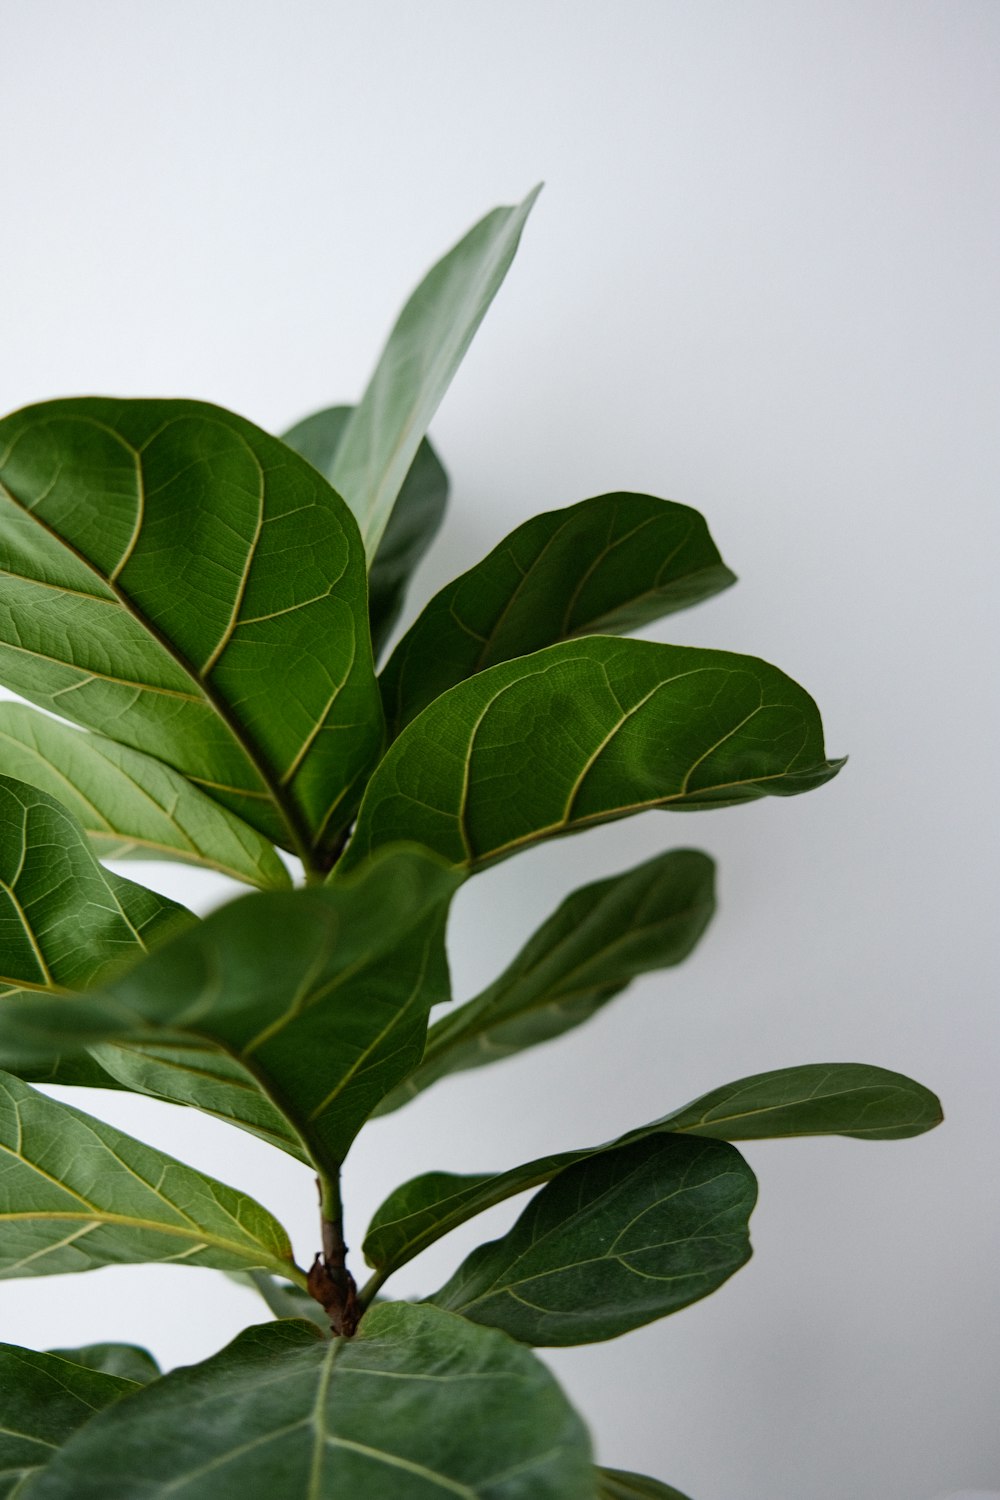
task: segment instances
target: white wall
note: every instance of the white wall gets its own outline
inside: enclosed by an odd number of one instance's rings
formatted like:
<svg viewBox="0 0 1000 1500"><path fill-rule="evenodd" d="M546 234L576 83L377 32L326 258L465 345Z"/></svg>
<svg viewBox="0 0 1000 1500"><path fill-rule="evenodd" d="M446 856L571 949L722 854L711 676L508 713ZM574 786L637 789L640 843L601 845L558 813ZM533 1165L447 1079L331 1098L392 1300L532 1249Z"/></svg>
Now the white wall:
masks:
<svg viewBox="0 0 1000 1500"><path fill-rule="evenodd" d="M418 576L414 604L532 512L614 488L647 489L703 508L741 586L656 631L659 638L744 650L773 659L817 695L833 752L852 754L840 779L812 796L680 819L654 814L538 851L482 877L461 893L452 936L458 997L488 979L565 890L676 843L698 843L720 859L721 912L702 949L682 971L649 980L563 1044L443 1085L360 1143L348 1177L352 1240L393 1183L424 1168L496 1168L543 1150L599 1141L735 1076L805 1060L864 1060L910 1072L942 1093L948 1123L931 1136L897 1144L773 1143L746 1152L762 1181L753 1262L714 1297L651 1329L550 1360L591 1420L604 1460L661 1474L701 1500L923 1500L953 1489L1000 1488L996 1003L993 995L996 591L1000 10L995 0L541 0L326 3L322 0L1 0L2 408L76 392L189 395L221 402L276 430L321 404L357 396L399 303L422 270L478 215L546 178L521 254L432 430L453 477L453 530ZM0 1338L43 1346L111 1335L146 1341L170 1363L205 1356L259 1313L250 1296L205 1270L135 1268L0 1286ZM248 1137L151 1101L89 1097L85 1104L256 1194L286 1218L305 1257L315 1248L309 1175ZM402 1295L430 1289L482 1230L448 1240L398 1278ZM165 878L203 909L224 897L218 885L177 873Z"/></svg>

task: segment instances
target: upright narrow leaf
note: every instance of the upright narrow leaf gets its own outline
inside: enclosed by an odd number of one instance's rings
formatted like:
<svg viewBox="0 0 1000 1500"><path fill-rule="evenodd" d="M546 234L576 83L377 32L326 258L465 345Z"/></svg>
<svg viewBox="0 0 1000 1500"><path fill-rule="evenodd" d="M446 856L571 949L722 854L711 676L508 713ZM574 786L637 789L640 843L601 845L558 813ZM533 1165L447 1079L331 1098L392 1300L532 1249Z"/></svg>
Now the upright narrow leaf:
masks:
<svg viewBox="0 0 1000 1500"><path fill-rule="evenodd" d="M334 488L343 495L358 519L369 560L376 555L395 502L424 435L514 257L525 221L540 189L536 188L519 206L495 209L478 223L422 280L399 316L364 395L348 420L329 475Z"/></svg>
<svg viewBox="0 0 1000 1500"><path fill-rule="evenodd" d="M361 780L379 753L383 729L368 632L364 556L355 521L344 504L312 467L277 439L223 409L194 401L89 399L63 400L25 409L0 422L0 681L45 708L166 761L274 841L319 865L354 811Z"/></svg>
<svg viewBox="0 0 1000 1500"><path fill-rule="evenodd" d="M466 870L482 867L537 841L647 809L733 805L767 795L790 795L816 787L834 776L843 762L826 760L819 712L807 693L779 670L755 658L721 652L596 636L561 644L489 669L447 691L404 730L372 776L344 862L348 867L380 844L401 839L418 841Z"/></svg>
<svg viewBox="0 0 1000 1500"><path fill-rule="evenodd" d="M643 494L610 493L534 517L516 529L477 565L439 591L397 646L381 678L387 720L394 734L451 686L488 667L568 639L595 633L624 633L711 596L736 581L716 550L703 518L692 508Z"/></svg>
<svg viewBox="0 0 1000 1500"><path fill-rule="evenodd" d="M658 856L623 874L590 884L571 894L539 929L498 979L472 1001L448 1013L430 1029L421 1065L381 1104L379 1113L389 1113L445 1074L490 1063L558 1036L585 1021L640 974L681 962L696 945L714 910L714 865L709 857L694 850L679 850Z"/></svg>
<svg viewBox="0 0 1000 1500"><path fill-rule="evenodd" d="M586 1430L548 1371L532 1354L495 1333L432 1308L389 1303L371 1309L353 1341L324 1340L317 1329L297 1320L249 1328L221 1353L201 1364L175 1371L129 1400L127 1409L100 1417L55 1459L35 1484L34 1500L160 1500L176 1494L186 1500L348 1500L424 1500L448 1496L490 1500L593 1500L597 1492Z"/></svg>

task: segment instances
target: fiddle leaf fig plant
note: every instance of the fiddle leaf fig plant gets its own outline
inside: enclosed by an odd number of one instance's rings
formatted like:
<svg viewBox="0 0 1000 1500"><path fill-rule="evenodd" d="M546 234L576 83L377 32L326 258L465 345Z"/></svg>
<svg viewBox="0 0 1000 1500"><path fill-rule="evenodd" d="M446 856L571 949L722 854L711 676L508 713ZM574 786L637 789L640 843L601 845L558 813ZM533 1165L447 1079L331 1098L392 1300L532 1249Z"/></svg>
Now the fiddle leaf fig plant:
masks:
<svg viewBox="0 0 1000 1500"><path fill-rule="evenodd" d="M185 1263L233 1274L262 1293L262 1320L206 1361L167 1373L131 1344L35 1350L0 1345L0 1495L27 1500L344 1500L426 1500L437 1494L496 1500L683 1500L663 1481L596 1465L586 1426L533 1348L613 1339L714 1292L748 1260L756 1180L733 1141L829 1133L883 1141L919 1134L941 1119L935 1096L902 1075L856 1063L803 1064L727 1083L613 1140L470 1176L429 1168L388 1195L364 1237L365 1276L343 1242L342 1171L357 1132L454 1072L494 1064L580 1026L639 977L681 963L713 917L713 861L691 848L674 849L570 893L482 994L428 1017L450 995L445 936L451 899L464 880L534 844L647 809L709 809L816 790L837 775L812 697L779 669L750 656L638 640L625 635L734 583L701 517L687 506L641 493L605 493L530 519L424 606L382 666L413 570L441 524L449 481L425 431L515 253L534 196L488 215L431 271L402 312L359 405L326 407L278 438L228 411L193 400L78 398L31 406L0 421L0 682L21 699L0 703L0 1278L58 1275L121 1263ZM311 1167L321 1188L314 1260L298 1265L286 1232L265 1206L38 1088L50 1084L130 1090L215 1115ZM534 1193L506 1233L474 1250L417 1304L382 1291L403 1264L457 1226L526 1189ZM252 888L202 919L107 866L132 857L185 861Z"/></svg>

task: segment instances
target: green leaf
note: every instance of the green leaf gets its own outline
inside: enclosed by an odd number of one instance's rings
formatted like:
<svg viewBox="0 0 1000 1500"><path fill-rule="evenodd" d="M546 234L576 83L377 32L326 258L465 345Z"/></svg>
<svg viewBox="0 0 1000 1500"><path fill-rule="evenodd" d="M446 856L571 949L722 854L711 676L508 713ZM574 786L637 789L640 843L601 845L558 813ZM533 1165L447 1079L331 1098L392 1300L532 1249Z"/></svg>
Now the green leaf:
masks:
<svg viewBox="0 0 1000 1500"><path fill-rule="evenodd" d="M299 1321L266 1324L246 1330L228 1348L201 1364L176 1371L130 1399L126 1408L102 1415L54 1460L32 1494L32 1500L151 1500L181 1493L186 1500L421 1500L449 1496L483 1500L586 1500L596 1494L586 1429L538 1358L503 1337L432 1308L390 1303L371 1309L354 1340L324 1341L317 1329Z"/></svg>
<svg viewBox="0 0 1000 1500"><path fill-rule="evenodd" d="M0 571L5 575L0 617L0 680L33 702L169 763L272 840L319 866L354 812L362 781L379 754L384 729L368 634L364 558L355 522L340 499L310 465L275 438L223 409L191 401L86 398L29 407L0 422Z"/></svg>
<svg viewBox="0 0 1000 1500"><path fill-rule="evenodd" d="M735 1149L724 1143L653 1134L631 1144L602 1152L564 1170L532 1199L508 1234L473 1251L432 1301L473 1321L500 1328L523 1343L564 1346L606 1340L676 1311L714 1291L750 1258L748 1220L757 1196L754 1175Z"/></svg>
<svg viewBox="0 0 1000 1500"><path fill-rule="evenodd" d="M104 989L68 1001L36 994L0 1006L0 1060L13 1068L43 1063L50 1054L89 1047L102 1066L128 1086L214 1112L321 1166L335 1171L363 1120L421 1057L430 1005L449 996L443 934L445 912L460 879L437 859L418 849L385 851L355 876L304 890L250 894L218 910Z"/></svg>
<svg viewBox="0 0 1000 1500"><path fill-rule="evenodd" d="M140 1346L124 1343L98 1343L73 1349L53 1349L49 1353L90 1369L143 1385L161 1376L159 1366L151 1354ZM247 1273L255 1275L264 1273Z"/></svg>
<svg viewBox="0 0 1000 1500"><path fill-rule="evenodd" d="M8 1344L0 1344L0 1500L26 1493L28 1481L46 1466L62 1445L101 1409L140 1388L132 1380L117 1378L111 1373L99 1373L56 1353L40 1353Z"/></svg>
<svg viewBox="0 0 1000 1500"><path fill-rule="evenodd" d="M401 733L370 781L344 862L349 866L383 843L403 839L420 842L460 867L476 870L537 841L649 809L732 805L767 795L792 795L820 785L835 775L843 762L826 760L819 711L807 693L779 670L757 659L723 652L591 636L493 667L447 691Z"/></svg>
<svg viewBox="0 0 1000 1500"><path fill-rule="evenodd" d="M383 648L401 612L409 579L438 531L444 515L449 487L447 474L427 438L422 440L407 473L369 571L369 621L376 657ZM313 464L325 477L332 473L333 462L352 407L339 405L312 414L284 434L282 439Z"/></svg>
<svg viewBox="0 0 1000 1500"><path fill-rule="evenodd" d="M324 1309L307 1291L286 1281L279 1281L265 1272L226 1272L230 1280L257 1292L277 1319L306 1319L317 1324L327 1336L330 1330L330 1318Z"/></svg>
<svg viewBox="0 0 1000 1500"><path fill-rule="evenodd" d="M598 1500L688 1500L685 1496L675 1489L647 1476L609 1468L599 1468L597 1472L598 1482Z"/></svg>
<svg viewBox="0 0 1000 1500"><path fill-rule="evenodd" d="M692 508L642 494L617 492L598 496L567 508L537 515L516 529L479 563L439 591L397 646L380 680L387 719L393 735L450 687L484 669L568 639L597 633L618 634L637 629L664 615L704 600L735 582L735 577L722 561L701 515Z"/></svg>
<svg viewBox="0 0 1000 1500"><path fill-rule="evenodd" d="M224 1269L267 1269L304 1283L304 1275L295 1268L287 1236L277 1221L251 1198L196 1171L69 1106L46 1097L11 1075L0 1074L0 1279L81 1271L110 1263L178 1262Z"/></svg>
<svg viewBox="0 0 1000 1500"><path fill-rule="evenodd" d="M178 860L202 866L256 886L284 888L292 882L274 847L253 828L204 793L173 768L103 736L79 732L23 705L0 702L0 766L4 772L40 788L65 805L88 833L92 848L103 859L145 858Z"/></svg>
<svg viewBox="0 0 1000 1500"><path fill-rule="evenodd" d="M446 1074L490 1063L560 1035L588 1019L638 975L681 962L693 949L714 912L714 864L708 856L686 848L660 855L631 870L584 887L571 894L529 940L504 973L476 998L451 1012L430 1028L422 1064L380 1105L379 1114L389 1113Z"/></svg>
<svg viewBox="0 0 1000 1500"><path fill-rule="evenodd" d="M353 410L339 444L328 477L358 518L369 561L376 556L393 507L428 426L514 258L525 221L540 189L536 188L519 206L495 209L478 223L426 276L407 302L394 327L359 405Z"/></svg>

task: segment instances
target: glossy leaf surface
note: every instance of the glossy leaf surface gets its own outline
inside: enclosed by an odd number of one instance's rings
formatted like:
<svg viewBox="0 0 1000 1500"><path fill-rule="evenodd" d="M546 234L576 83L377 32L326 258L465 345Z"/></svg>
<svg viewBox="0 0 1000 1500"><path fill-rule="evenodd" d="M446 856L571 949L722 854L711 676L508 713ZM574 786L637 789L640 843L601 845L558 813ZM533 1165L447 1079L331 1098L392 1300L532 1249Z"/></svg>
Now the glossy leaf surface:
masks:
<svg viewBox="0 0 1000 1500"><path fill-rule="evenodd" d="M529 940L504 973L476 998L452 1011L430 1028L422 1064L382 1103L380 1114L397 1107L444 1075L496 1061L556 1037L587 1020L638 975L681 962L696 945L714 910L714 865L709 857L693 849L665 853L617 876L595 882L572 893Z"/></svg>
<svg viewBox="0 0 1000 1500"><path fill-rule="evenodd" d="M364 557L353 516L317 472L284 444L231 413L199 402L81 398L26 408L0 422L0 569L5 577L0 619L0 680L40 706L166 761L274 841L310 860L332 842L352 813L359 784L379 753L383 729L368 633Z"/></svg>
<svg viewBox="0 0 1000 1500"><path fill-rule="evenodd" d="M136 1345L124 1343L99 1343L68 1349L55 1349L48 1352L71 1362L102 1373L139 1384L146 1384L160 1376L160 1369L156 1361L148 1351Z"/></svg>
<svg viewBox="0 0 1000 1500"><path fill-rule="evenodd" d="M102 860L133 858L183 860L260 887L287 888L292 881L273 845L256 830L211 798L173 768L102 735L82 733L23 705L0 702L0 771L44 790L68 808L88 834L91 846Z"/></svg>
<svg viewBox="0 0 1000 1500"><path fill-rule="evenodd" d="M196 1171L69 1106L48 1098L9 1074L0 1074L0 1279L81 1271L112 1263L180 1262L223 1269L267 1269L303 1282L302 1273L295 1274L288 1238L276 1220L251 1198Z"/></svg>
<svg viewBox="0 0 1000 1500"><path fill-rule="evenodd" d="M835 775L841 763L826 760L819 712L809 695L780 671L755 658L714 651L598 636L561 644L489 669L451 689L414 720L395 741L370 781L344 862L348 866L382 843L403 839L418 841L463 868L476 870L537 841L649 809L732 805L767 795L792 795L820 785Z"/></svg>
<svg viewBox="0 0 1000 1500"><path fill-rule="evenodd" d="M439 529L445 511L449 487L447 474L427 438L420 443L404 480L369 571L369 616L372 640L376 655L381 651L401 612L409 579ZM283 435L283 439L325 476L332 474L335 456L351 409L348 405L324 409L304 419Z"/></svg>
<svg viewBox="0 0 1000 1500"><path fill-rule="evenodd" d="M598 1481L598 1500L688 1500L679 1491L652 1478L631 1472L599 1467L597 1471Z"/></svg>
<svg viewBox="0 0 1000 1500"><path fill-rule="evenodd" d="M432 1302L505 1332L523 1342L542 1345L574 1345L612 1338L684 1307L715 1290L750 1258L748 1220L756 1199L756 1184L751 1170L731 1145L667 1135L652 1135L628 1145L602 1152L566 1169L532 1199L508 1234L473 1251Z"/></svg>
<svg viewBox="0 0 1000 1500"><path fill-rule="evenodd" d="M568 639L595 633L616 634L633 631L668 613L695 604L735 582L712 541L703 518L691 508L643 494L617 493L598 496L567 508L537 515L516 529L477 565L444 587L426 607L394 651L381 680L387 719L393 735L450 687L484 669Z"/></svg>
<svg viewBox="0 0 1000 1500"><path fill-rule="evenodd" d="M335 454L330 480L357 516L369 561L377 554L391 511L426 431L514 257L525 222L539 190L535 189L519 206L497 208L480 221L430 271L407 302L394 327L360 403L353 410Z"/></svg>
<svg viewBox="0 0 1000 1500"><path fill-rule="evenodd" d="M392 1303L371 1309L352 1341L324 1341L318 1330L298 1320L248 1328L224 1351L201 1364L178 1370L98 1420L51 1464L31 1500L158 1500L172 1494L195 1500L426 1500L440 1495L485 1500L588 1500L596 1491L585 1428L540 1360L501 1336L431 1308Z"/></svg>

